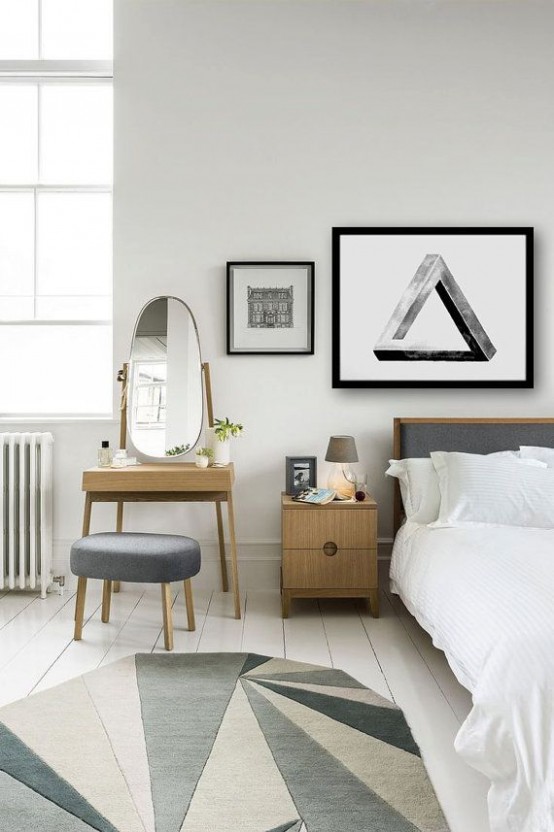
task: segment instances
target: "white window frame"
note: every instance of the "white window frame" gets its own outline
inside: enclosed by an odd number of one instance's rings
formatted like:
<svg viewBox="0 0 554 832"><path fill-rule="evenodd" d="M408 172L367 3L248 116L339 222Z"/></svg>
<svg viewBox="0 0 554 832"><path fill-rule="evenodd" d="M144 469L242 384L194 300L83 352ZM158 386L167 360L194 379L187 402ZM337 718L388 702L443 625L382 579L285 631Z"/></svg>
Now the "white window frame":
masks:
<svg viewBox="0 0 554 832"><path fill-rule="evenodd" d="M132 409L132 424L134 429L142 431L149 430L159 430L167 425L165 420L167 403L167 379L164 381L140 381L141 367L155 365L166 366L166 362L159 360L138 360L134 362L134 397ZM145 407L147 406L160 410L164 409L164 419L145 423L139 421L137 414L140 407ZM147 390L154 392L159 391L160 399L166 397L165 402L153 403L146 405L139 404L139 395L141 390Z"/></svg>
<svg viewBox="0 0 554 832"><path fill-rule="evenodd" d="M103 83L113 86L113 61L79 60L0 60L0 83L38 85L38 105L37 132L40 130L41 85L48 82L69 83L73 86L80 84ZM36 212L39 193L107 193L113 196L113 184L93 185L85 183L74 185L28 183L4 184L0 182L0 192L17 192L32 193L34 197L35 212L34 233L34 271L33 308L36 315L37 281L37 222ZM89 416L85 414L65 414L61 413L38 415L12 414L0 414L0 423L18 422L59 421L100 421L113 420L113 407L109 413ZM0 321L0 326L113 326L113 315L108 319L91 320L73 319L28 319ZM37 142L37 178L40 179L40 133Z"/></svg>

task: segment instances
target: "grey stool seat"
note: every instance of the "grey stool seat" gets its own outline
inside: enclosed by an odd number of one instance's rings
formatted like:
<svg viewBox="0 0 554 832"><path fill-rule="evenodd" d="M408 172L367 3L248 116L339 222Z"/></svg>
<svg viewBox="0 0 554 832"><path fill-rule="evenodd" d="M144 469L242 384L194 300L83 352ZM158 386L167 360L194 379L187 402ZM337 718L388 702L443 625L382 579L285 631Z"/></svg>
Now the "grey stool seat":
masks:
<svg viewBox="0 0 554 832"><path fill-rule="evenodd" d="M102 622L109 622L113 581L148 583L159 583L161 587L165 646L168 651L173 649L172 603L171 582L183 580L189 630L195 630L195 624L191 583L190 579L199 572L201 563L200 547L197 541L186 536L162 534L120 532L116 533L99 533L86 536L72 544L70 559L71 571L78 576L78 588L76 601L74 638L77 642L82 636L87 579L103 579Z"/></svg>
<svg viewBox="0 0 554 832"><path fill-rule="evenodd" d="M185 580L198 574L201 562L200 547L197 541L191 538L179 535L122 532L120 533L99 533L86 536L72 545L70 558L71 570L75 575L90 578L131 582L162 583Z"/></svg>

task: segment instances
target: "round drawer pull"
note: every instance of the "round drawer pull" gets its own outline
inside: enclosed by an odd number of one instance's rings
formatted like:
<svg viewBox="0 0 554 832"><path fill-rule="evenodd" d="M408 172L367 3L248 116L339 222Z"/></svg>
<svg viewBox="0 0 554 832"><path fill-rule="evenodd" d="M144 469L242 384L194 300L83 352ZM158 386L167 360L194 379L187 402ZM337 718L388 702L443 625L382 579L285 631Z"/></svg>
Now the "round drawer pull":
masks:
<svg viewBox="0 0 554 832"><path fill-rule="evenodd" d="M323 552L328 556L333 556L337 554L338 548L336 543L329 541L324 544L323 548Z"/></svg>

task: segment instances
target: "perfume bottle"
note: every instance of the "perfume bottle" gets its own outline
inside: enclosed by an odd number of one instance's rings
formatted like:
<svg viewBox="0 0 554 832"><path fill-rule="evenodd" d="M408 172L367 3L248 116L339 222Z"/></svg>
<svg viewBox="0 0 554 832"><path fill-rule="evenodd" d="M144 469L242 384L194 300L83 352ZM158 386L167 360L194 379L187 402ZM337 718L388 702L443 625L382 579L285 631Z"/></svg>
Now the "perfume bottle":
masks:
<svg viewBox="0 0 554 832"><path fill-rule="evenodd" d="M112 462L113 453L109 446L109 441L105 440L101 442L101 447L98 451L98 467L110 467Z"/></svg>

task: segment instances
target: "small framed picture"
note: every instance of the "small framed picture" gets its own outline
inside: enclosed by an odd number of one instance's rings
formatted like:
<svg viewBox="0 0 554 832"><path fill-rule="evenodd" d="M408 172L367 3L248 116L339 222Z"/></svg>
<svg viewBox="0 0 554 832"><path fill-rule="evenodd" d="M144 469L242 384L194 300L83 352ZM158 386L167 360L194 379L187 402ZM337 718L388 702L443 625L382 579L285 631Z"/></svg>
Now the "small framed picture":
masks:
<svg viewBox="0 0 554 832"><path fill-rule="evenodd" d="M317 459L315 456L299 457L292 457L286 456L286 493L289 495L294 495L308 488L315 488L317 485Z"/></svg>
<svg viewBox="0 0 554 832"><path fill-rule="evenodd" d="M314 354L314 284L315 264L311 262L227 262L227 354Z"/></svg>

